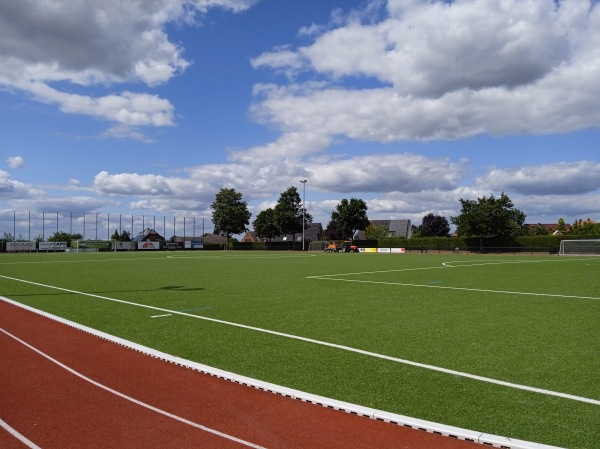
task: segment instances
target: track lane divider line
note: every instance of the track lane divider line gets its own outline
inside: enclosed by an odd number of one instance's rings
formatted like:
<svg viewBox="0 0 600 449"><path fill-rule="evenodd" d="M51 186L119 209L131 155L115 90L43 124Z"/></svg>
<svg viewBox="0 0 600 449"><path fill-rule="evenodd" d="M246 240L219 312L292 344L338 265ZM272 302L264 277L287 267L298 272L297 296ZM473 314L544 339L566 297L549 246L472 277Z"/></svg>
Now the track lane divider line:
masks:
<svg viewBox="0 0 600 449"><path fill-rule="evenodd" d="M122 393L96 381L84 375L59 361L4 329L0 327L0 331L38 354L72 374L89 383L121 398L152 411L172 419L225 439L230 440L254 449L266 449L266 448L233 436L202 425L189 420L153 406Z"/></svg>

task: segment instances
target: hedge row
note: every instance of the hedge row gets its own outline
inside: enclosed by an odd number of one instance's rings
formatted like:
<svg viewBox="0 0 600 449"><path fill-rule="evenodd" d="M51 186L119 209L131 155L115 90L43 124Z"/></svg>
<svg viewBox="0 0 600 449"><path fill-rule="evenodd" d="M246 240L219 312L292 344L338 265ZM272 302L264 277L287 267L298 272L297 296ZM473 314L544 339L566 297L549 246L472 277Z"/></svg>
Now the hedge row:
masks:
<svg viewBox="0 0 600 449"><path fill-rule="evenodd" d="M394 238L375 240L356 240L352 243L358 247L369 248L377 247L384 248L404 248L412 250L453 251L457 249L464 251L503 251L518 252L519 250L537 252L556 252L560 246L561 240L572 239L600 239L600 235L578 236L560 236L544 235L542 236L530 236L508 237L479 238L443 237L428 237ZM302 250L301 242L243 242L234 242L232 248L238 250ZM304 246L308 248L308 241Z"/></svg>

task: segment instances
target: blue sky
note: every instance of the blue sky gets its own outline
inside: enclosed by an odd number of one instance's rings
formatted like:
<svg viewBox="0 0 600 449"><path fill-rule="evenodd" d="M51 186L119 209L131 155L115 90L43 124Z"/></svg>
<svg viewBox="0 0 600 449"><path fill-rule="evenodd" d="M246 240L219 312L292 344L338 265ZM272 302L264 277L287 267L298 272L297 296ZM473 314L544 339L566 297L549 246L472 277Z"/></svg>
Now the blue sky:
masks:
<svg viewBox="0 0 600 449"><path fill-rule="evenodd" d="M59 230L80 232L84 213L105 227L108 218L113 229L117 215L133 217L135 235L145 223L204 218L206 231L212 231L210 204L221 187L232 187L242 193L253 215L275 204L281 192L305 179L307 210L326 227L333 209L344 198L364 198L370 219L409 218L417 225L428 212L449 217L460 212L460 200L507 193L531 223L600 219L600 6L589 0L424 1L416 0L309 1L283 0L170 0L79 2L72 1L0 0L0 232L37 236L55 231L57 213Z"/></svg>

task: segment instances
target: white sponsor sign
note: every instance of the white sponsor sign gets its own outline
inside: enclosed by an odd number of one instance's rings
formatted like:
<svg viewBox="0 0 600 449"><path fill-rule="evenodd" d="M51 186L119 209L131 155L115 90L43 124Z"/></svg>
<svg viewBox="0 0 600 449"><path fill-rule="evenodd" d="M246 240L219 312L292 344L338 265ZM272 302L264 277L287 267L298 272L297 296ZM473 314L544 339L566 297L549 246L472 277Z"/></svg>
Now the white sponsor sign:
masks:
<svg viewBox="0 0 600 449"><path fill-rule="evenodd" d="M391 248L391 252L394 253L405 253L405 248Z"/></svg>
<svg viewBox="0 0 600 449"><path fill-rule="evenodd" d="M191 241L185 241L184 244L184 248L187 249L203 249L203 240L193 240Z"/></svg>
<svg viewBox="0 0 600 449"><path fill-rule="evenodd" d="M135 250L136 246L136 242L113 242L114 248L114 249L119 250Z"/></svg>
<svg viewBox="0 0 600 449"><path fill-rule="evenodd" d="M27 241L23 242L7 242L6 244L6 248L7 252L28 251L34 251L35 249L35 242L31 241Z"/></svg>
<svg viewBox="0 0 600 449"><path fill-rule="evenodd" d="M39 250L42 251L66 251L67 249L67 242L39 242Z"/></svg>

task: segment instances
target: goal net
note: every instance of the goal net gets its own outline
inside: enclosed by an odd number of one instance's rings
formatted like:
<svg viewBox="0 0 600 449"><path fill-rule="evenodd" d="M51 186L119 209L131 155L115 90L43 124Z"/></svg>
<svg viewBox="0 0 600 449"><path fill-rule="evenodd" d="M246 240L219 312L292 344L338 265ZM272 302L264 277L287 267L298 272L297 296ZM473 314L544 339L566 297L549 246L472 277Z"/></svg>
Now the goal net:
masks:
<svg viewBox="0 0 600 449"><path fill-rule="evenodd" d="M600 256L600 239L583 239L581 240L561 240L560 246L559 255L583 255Z"/></svg>
<svg viewBox="0 0 600 449"><path fill-rule="evenodd" d="M323 241L311 241L309 244L308 251L324 251L326 247L327 242Z"/></svg>

